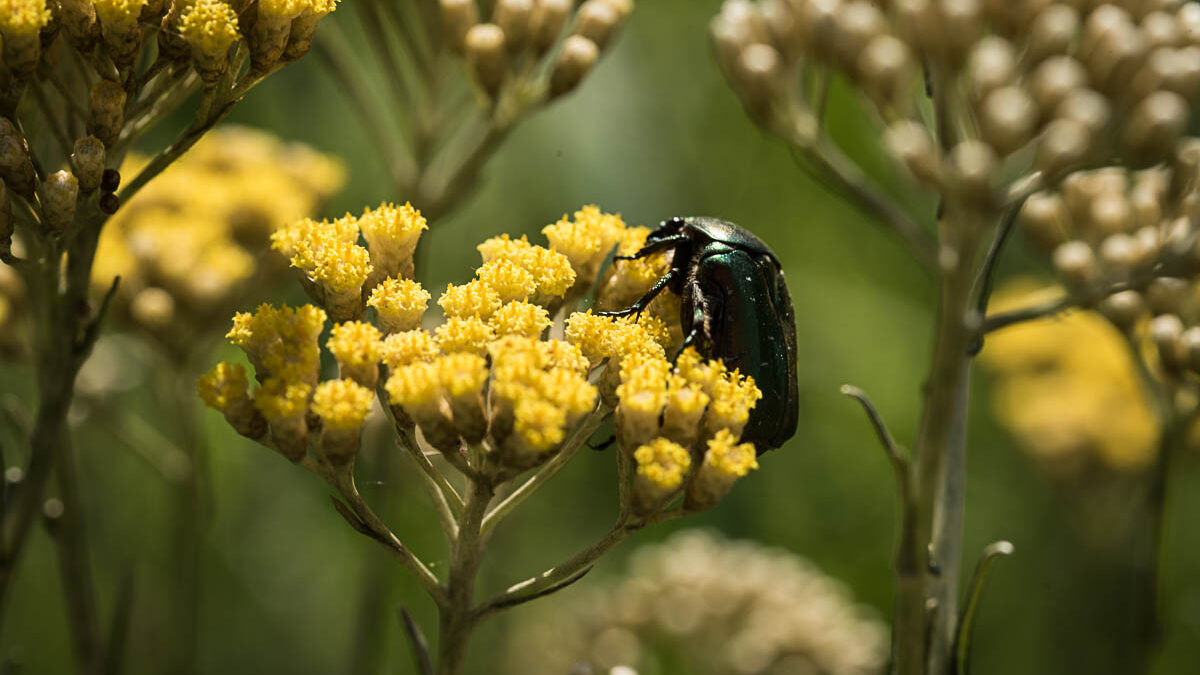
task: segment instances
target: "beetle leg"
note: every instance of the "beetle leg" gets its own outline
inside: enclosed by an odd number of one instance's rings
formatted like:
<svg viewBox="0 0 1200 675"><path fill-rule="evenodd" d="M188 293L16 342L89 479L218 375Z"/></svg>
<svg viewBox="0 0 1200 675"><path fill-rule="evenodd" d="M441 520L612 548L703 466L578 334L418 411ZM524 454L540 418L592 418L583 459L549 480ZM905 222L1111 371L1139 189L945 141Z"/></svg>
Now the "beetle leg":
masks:
<svg viewBox="0 0 1200 675"><path fill-rule="evenodd" d="M597 312L596 316L627 316L633 314L640 314L658 294L660 294L680 272L677 268L673 268L665 274L649 289L645 295L626 309Z"/></svg>
<svg viewBox="0 0 1200 675"><path fill-rule="evenodd" d="M674 247L678 244L688 240L689 236L682 234L675 234L659 239L650 241L634 254L625 256L619 255L613 257L615 261L640 259L661 251Z"/></svg>

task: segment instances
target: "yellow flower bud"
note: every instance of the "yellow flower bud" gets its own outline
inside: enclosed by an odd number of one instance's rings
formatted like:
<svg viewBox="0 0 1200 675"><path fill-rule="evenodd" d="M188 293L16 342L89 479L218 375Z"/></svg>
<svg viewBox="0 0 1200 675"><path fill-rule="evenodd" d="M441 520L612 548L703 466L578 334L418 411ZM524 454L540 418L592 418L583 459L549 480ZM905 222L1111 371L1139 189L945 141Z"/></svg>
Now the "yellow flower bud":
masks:
<svg viewBox="0 0 1200 675"><path fill-rule="evenodd" d="M749 443L736 444L736 439L732 433L722 429L710 440L702 463L696 472L695 479L689 484L684 505L689 511L698 511L710 508L724 498L738 478L744 477L749 471L758 468L754 446Z"/></svg>
<svg viewBox="0 0 1200 675"><path fill-rule="evenodd" d="M388 278L373 289L366 304L375 309L379 323L385 333L389 334L409 331L418 328L431 296L418 282L408 279Z"/></svg>
<svg viewBox="0 0 1200 675"><path fill-rule="evenodd" d="M374 399L373 390L348 379L321 382L312 396L312 412L321 418L323 424L320 442L318 447L321 457L334 466L344 465L353 459L359 447L361 429Z"/></svg>
<svg viewBox="0 0 1200 675"><path fill-rule="evenodd" d="M495 98L508 75L508 57L506 53L507 43L504 31L494 24L486 23L472 26L467 32L464 41L466 58L477 83L489 98Z"/></svg>
<svg viewBox="0 0 1200 675"><path fill-rule="evenodd" d="M691 468L691 457L687 449L664 438L658 438L635 449L633 456L637 466L633 491L633 509L636 514L644 516L649 515L663 508L679 491Z"/></svg>

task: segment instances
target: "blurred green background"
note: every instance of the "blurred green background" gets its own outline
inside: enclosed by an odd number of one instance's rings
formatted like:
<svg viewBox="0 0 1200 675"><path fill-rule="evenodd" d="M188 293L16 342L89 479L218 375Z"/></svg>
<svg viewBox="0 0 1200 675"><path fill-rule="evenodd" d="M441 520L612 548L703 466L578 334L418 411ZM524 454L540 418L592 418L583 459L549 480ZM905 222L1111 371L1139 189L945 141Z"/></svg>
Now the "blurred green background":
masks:
<svg viewBox="0 0 1200 675"><path fill-rule="evenodd" d="M675 214L707 214L736 221L767 240L784 264L798 319L802 411L800 432L711 512L640 532L599 564L583 585L620 572L631 549L680 527L706 526L801 553L850 586L858 600L890 614L896 515L892 474L857 406L837 392L843 382L869 391L902 443L913 436L930 344L934 285L895 241L804 176L785 145L763 134L747 118L711 60L706 26L719 1L643 0L610 53L579 91L523 123L484 171L481 190L434 228L424 283L433 290L470 277L478 259L473 244L497 233L530 234L587 202L621 213L628 223L650 225ZM209 449L201 511L205 524L197 540L183 541L171 527L182 499L177 486L150 466L169 452L165 441L136 452L96 420L114 409L143 418L147 433L175 437L181 422L146 372L140 386L82 406L75 431L89 510L94 566L105 624L122 578L132 579L134 593L126 671L132 673L175 672L172 609L182 591L180 554L194 544L199 563L196 668L200 673L408 673L413 667L394 607L405 605L432 637L437 622L431 605L384 551L348 528L330 506L326 486L272 453L236 436L216 413L195 407ZM994 539L1010 539L1018 553L996 566L979 617L972 673L1119 673L1130 593L1114 564L1087 541L1098 514L1079 505L1077 491L1063 491L990 417L986 372L976 374L970 443L966 544L968 572L975 552ZM282 71L253 92L231 118L345 158L350 182L328 211L333 214L407 196L393 193L371 141L318 59L308 58ZM585 452L498 531L483 573L483 590L494 591L560 560L605 531L616 513L612 452ZM1195 673L1200 656L1200 481L1194 454L1179 462L1171 486L1165 557L1166 644L1157 673ZM4 612L0 657L20 662L27 673L70 673L71 656L51 539L39 531L20 566L17 585ZM364 495L435 570L447 562L434 516L385 432L373 433L359 473ZM867 166L880 166L873 134L846 93L835 88L830 115L833 134ZM472 647L471 672L489 672L517 609L483 626ZM5 366L1 389L29 401L29 371ZM1038 263L1017 241L1005 265L1006 273L1034 269ZM271 300L299 300L298 284ZM223 346L202 365L234 353Z"/></svg>

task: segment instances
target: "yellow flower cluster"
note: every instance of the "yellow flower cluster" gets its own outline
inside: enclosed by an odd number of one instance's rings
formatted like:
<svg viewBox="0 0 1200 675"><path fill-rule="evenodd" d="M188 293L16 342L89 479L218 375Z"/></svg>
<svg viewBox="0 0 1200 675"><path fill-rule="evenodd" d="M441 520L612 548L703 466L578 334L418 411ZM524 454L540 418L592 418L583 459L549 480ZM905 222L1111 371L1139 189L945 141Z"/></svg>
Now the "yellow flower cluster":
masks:
<svg viewBox="0 0 1200 675"><path fill-rule="evenodd" d="M148 0L93 0L96 14L104 26L113 26L128 27L133 25L137 22L144 7L148 4Z"/></svg>
<svg viewBox="0 0 1200 675"><path fill-rule="evenodd" d="M389 276L364 293L373 264L411 263L412 241L425 226L418 212L407 205L401 208L389 206L332 221L302 220L273 234L272 245L306 273L336 323L325 345L339 365L339 381L317 383L318 336L326 316L312 305L296 310L262 307L255 315L239 314L228 337L246 351L262 383L253 399L271 431L268 443L295 460L304 455L303 444L312 416L322 419L321 455L331 464L344 464L352 457L382 362L387 403L400 427L418 428L425 440L458 467L468 462L473 470L500 480L543 463L565 447L578 448L587 438L572 436L586 417L616 411L618 435L634 486L632 508L647 517L683 493L685 509L709 508L756 464L753 445L736 442L760 394L753 380L686 349L673 364L666 356L677 342L669 324L653 316L614 318L586 312L571 312L547 339L552 313L564 308L564 296L629 230L619 218L589 206L548 229L572 255L501 235L479 245L483 262L470 282L448 286L437 301L446 317L429 331L419 325L430 296L415 280ZM330 301L334 291L347 291L339 320ZM374 308L380 328L356 318L366 306ZM333 274L354 274L353 284L335 285ZM220 410L220 397L206 393L206 401Z"/></svg>
<svg viewBox="0 0 1200 675"><path fill-rule="evenodd" d="M0 0L0 35L10 39L22 36L30 36L35 35L50 21L51 13L47 6L46 0Z"/></svg>
<svg viewBox="0 0 1200 675"><path fill-rule="evenodd" d="M563 254L568 258L577 276L576 286L586 290L595 280L601 264L607 255L625 234L627 228L620 215L604 213L596 205L588 205L575 212L573 222L564 214L560 220L543 228L542 232L550 243L550 248Z"/></svg>
<svg viewBox="0 0 1200 675"><path fill-rule="evenodd" d="M200 68L204 62L226 60L230 46L241 37L238 28L237 13L227 4L221 0L191 0L181 15L179 26L179 33L191 48Z"/></svg>
<svg viewBox="0 0 1200 675"><path fill-rule="evenodd" d="M254 282L269 281L279 272L271 265L256 265L254 257L274 229L316 212L344 182L345 170L339 162L299 144L283 144L271 135L231 125L209 133L111 217L103 227L91 279L97 294L107 289L116 275L121 277L114 315L127 318L138 328L171 345L190 344ZM146 161L137 156L126 161L120 169L123 175L134 175Z"/></svg>
<svg viewBox="0 0 1200 675"><path fill-rule="evenodd" d="M992 334L979 358L995 374L993 404L998 419L1014 433L1024 447L1054 471L1073 471L1095 462L1119 472L1144 468L1153 458L1159 431L1151 407L1141 387L1129 350L1118 330L1099 314L1080 310L1065 315L1012 326ZM996 312L1027 305L1045 292L1062 293L1026 279L996 293L991 303Z"/></svg>
<svg viewBox="0 0 1200 675"><path fill-rule="evenodd" d="M412 254L421 231L426 228L424 218L408 204L399 208L388 203L374 209L366 209L360 218L348 214L334 221L305 219L277 231L272 236L272 247L290 258L291 265L301 271L309 283L308 289L317 301L323 304L335 320L343 321L360 318L365 306L362 298L364 285L370 288L380 283L387 284L377 297L372 293L377 311L381 303L385 311L397 309L408 315L418 303L423 310L424 301L413 302L420 294L412 286L399 284L399 280L388 284L388 274L412 274ZM358 244L360 232L367 241L370 250Z"/></svg>
<svg viewBox="0 0 1200 675"><path fill-rule="evenodd" d="M638 467L638 481L635 485L636 507L646 512L655 510L677 495L687 479L685 507L697 510L710 507L727 494L735 481L757 466L755 448L749 443L736 443L751 411L762 394L751 378L726 370L720 361L704 362L692 348L687 348L673 365L659 354L640 352L626 357L620 368L620 384L617 389L616 429L623 448L639 448L633 455ZM694 454L701 464L692 475L690 457ZM689 456L689 462L679 461L675 447Z"/></svg>

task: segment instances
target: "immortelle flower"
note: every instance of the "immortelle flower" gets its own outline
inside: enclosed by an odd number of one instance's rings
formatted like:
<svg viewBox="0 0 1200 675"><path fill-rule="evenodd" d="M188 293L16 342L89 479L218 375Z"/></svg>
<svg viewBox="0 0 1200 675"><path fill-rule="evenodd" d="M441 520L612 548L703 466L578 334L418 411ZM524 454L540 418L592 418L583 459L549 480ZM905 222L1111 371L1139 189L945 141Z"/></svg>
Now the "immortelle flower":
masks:
<svg viewBox="0 0 1200 675"><path fill-rule="evenodd" d="M5 64L14 71L20 73L30 73L35 69L41 54L39 34L52 18L46 0L0 0L0 38L2 38L2 55Z"/></svg>
<svg viewBox="0 0 1200 675"><path fill-rule="evenodd" d="M215 84L229 68L228 50L240 37L237 14L232 7L221 0L193 0L181 14L179 24L179 32L184 41L190 46L196 69L203 80L210 85Z"/></svg>

